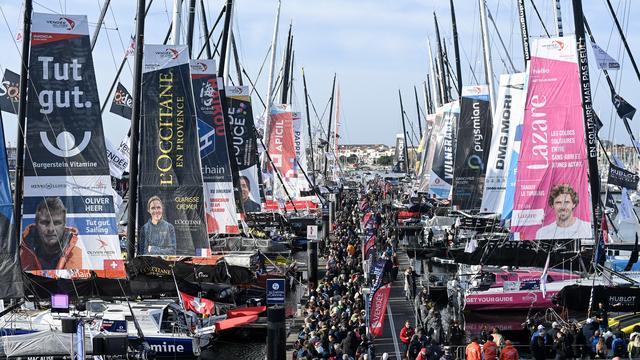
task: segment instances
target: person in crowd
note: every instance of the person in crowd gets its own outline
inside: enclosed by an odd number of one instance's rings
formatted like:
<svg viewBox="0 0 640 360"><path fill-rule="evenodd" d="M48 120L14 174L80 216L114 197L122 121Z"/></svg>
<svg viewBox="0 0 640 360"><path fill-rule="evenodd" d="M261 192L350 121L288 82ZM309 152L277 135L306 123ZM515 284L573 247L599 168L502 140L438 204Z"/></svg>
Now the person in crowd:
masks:
<svg viewBox="0 0 640 360"><path fill-rule="evenodd" d="M409 344L408 353L408 359L415 359L418 355L423 347L418 334L414 334L411 338L411 340Z"/></svg>
<svg viewBox="0 0 640 360"><path fill-rule="evenodd" d="M519 354L517 350L512 344L513 343L509 340L505 340L505 345L500 352L500 360L519 360Z"/></svg>
<svg viewBox="0 0 640 360"><path fill-rule="evenodd" d="M482 347L483 357L484 360L496 360L498 355L498 348L497 344L493 341L491 337L489 337L484 343Z"/></svg>
<svg viewBox="0 0 640 360"><path fill-rule="evenodd" d="M451 327L450 326L449 334L450 332L449 339L449 344L458 346L463 345L464 341L465 334L464 330L460 327L458 320L454 320Z"/></svg>
<svg viewBox="0 0 640 360"><path fill-rule="evenodd" d="M466 360L482 360L482 352L480 346L478 342L478 338L474 336L471 340L471 341L467 346L465 350L465 356Z"/></svg>
<svg viewBox="0 0 640 360"><path fill-rule="evenodd" d="M627 351L631 359L640 357L640 338L639 333L635 332L634 332L630 334L630 341L627 347Z"/></svg>
<svg viewBox="0 0 640 360"><path fill-rule="evenodd" d="M598 308L595 314L596 318L596 320L598 323L600 331L603 332L607 330L608 328L608 314L607 310L602 302L598 302Z"/></svg>
<svg viewBox="0 0 640 360"><path fill-rule="evenodd" d="M415 328L411 327L411 323L408 319L405 323L404 327L400 330L400 334L399 335L400 339L403 344L403 353L405 357L408 351L411 339L415 333Z"/></svg>
<svg viewBox="0 0 640 360"><path fill-rule="evenodd" d="M499 330L496 326L492 330L492 337L494 342L495 342L499 349L501 349L504 345L504 339Z"/></svg>

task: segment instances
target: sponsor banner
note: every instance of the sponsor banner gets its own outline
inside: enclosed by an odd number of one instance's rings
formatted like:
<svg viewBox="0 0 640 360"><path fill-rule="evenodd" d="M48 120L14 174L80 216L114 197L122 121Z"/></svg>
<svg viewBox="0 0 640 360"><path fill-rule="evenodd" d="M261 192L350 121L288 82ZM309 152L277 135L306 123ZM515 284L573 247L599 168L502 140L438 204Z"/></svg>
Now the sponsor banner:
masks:
<svg viewBox="0 0 640 360"><path fill-rule="evenodd" d="M429 177L429 194L438 198L445 199L450 199L454 173L454 157L456 126L460 112L459 103L456 101L445 105L437 109L432 139L434 139L433 144L434 145L433 160Z"/></svg>
<svg viewBox="0 0 640 360"><path fill-rule="evenodd" d="M533 306L536 308L546 308L553 307L552 299L554 295L558 293L558 290L550 290L546 292L546 297L542 298L542 292L538 290L524 291L500 294L489 294L474 293L470 294L465 297L465 309L472 310L486 310L509 309L528 309Z"/></svg>
<svg viewBox="0 0 640 360"><path fill-rule="evenodd" d="M203 183L198 144L198 130L192 90L187 50L185 46L145 45L144 52L142 100L142 116L144 120L140 136L140 150L138 216L137 222L138 230L137 247L138 255L171 255L196 256L209 249L204 210Z"/></svg>
<svg viewBox="0 0 640 360"><path fill-rule="evenodd" d="M116 91L113 97L110 112L120 116L127 119L131 119L132 115L132 96L122 84L118 82Z"/></svg>
<svg viewBox="0 0 640 360"><path fill-rule="evenodd" d="M2 81L0 84L0 111L3 111L15 114L19 113L18 112L19 100L20 94L19 89L20 75L11 71L12 70L6 69L5 70Z"/></svg>
<svg viewBox="0 0 640 360"><path fill-rule="evenodd" d="M370 333L375 337L381 336L383 332L384 322L391 287L391 283L389 283L377 289L372 295L370 303L369 318L369 324L368 324Z"/></svg>
<svg viewBox="0 0 640 360"><path fill-rule="evenodd" d="M488 160L481 206L481 212L504 214L503 207L505 199L510 166L514 153L516 162L518 152L514 150L517 131L522 123L524 113L525 87L526 73L517 73L515 74L502 74L500 80L496 112L493 121L493 133L491 139L491 147Z"/></svg>
<svg viewBox="0 0 640 360"><path fill-rule="evenodd" d="M485 171L490 149L492 125L488 85L462 87L462 94L460 116L457 129L457 137L468 141L456 141L454 176L452 194L452 205L461 210L471 210L480 208L485 180Z"/></svg>
<svg viewBox="0 0 640 360"><path fill-rule="evenodd" d="M419 180L418 192L427 192L429 185L429 175L432 168L434 152L434 145L435 139L433 138L434 126L436 115L434 114L428 114L426 117L426 127L425 136L426 142L425 147L423 151L423 158L421 161L422 165L418 176Z"/></svg>
<svg viewBox="0 0 640 360"><path fill-rule="evenodd" d="M312 209L316 209L319 207L318 203L311 200L294 200L293 202L289 201L283 202L282 206L276 201L271 200L267 200L264 204L264 210L269 211L283 209L287 211L294 211L294 205L296 210L301 210L306 209L308 210Z"/></svg>
<svg viewBox="0 0 640 360"><path fill-rule="evenodd" d="M623 120L627 119L632 120L634 116L636 111L635 107L634 107L618 94L612 94L612 103L613 103L617 113Z"/></svg>
<svg viewBox="0 0 640 360"><path fill-rule="evenodd" d="M228 86L224 88L227 101L227 119L232 139L232 159L235 159L240 175L240 180L241 193L245 212L257 212L261 211L260 204L264 202L264 196L261 195L260 183L258 173L258 159L256 130L254 124L249 88L246 86Z"/></svg>
<svg viewBox="0 0 640 360"><path fill-rule="evenodd" d="M191 60L190 65L192 82L195 100L201 162L204 182L205 206L208 234L239 234L238 219L230 161L227 144L225 121L216 74L216 65L214 60Z"/></svg>
<svg viewBox="0 0 640 360"><path fill-rule="evenodd" d="M30 155L25 165L24 218L20 249L22 270L45 276L79 278L94 270L98 276L125 277L125 271L105 273L104 262L121 258L104 137L86 17L33 13L30 56L26 141L29 145Z"/></svg>
<svg viewBox="0 0 640 360"><path fill-rule="evenodd" d="M611 163L609 167L608 181L607 181L609 185L614 185L633 190L637 189L639 178L636 174L626 170Z"/></svg>
<svg viewBox="0 0 640 360"><path fill-rule="evenodd" d="M534 40L529 71L528 88L523 126L522 147L518 163L513 214L511 224L515 239L533 240L544 239L593 238L591 224L584 123L582 118L580 88L575 41L573 36Z"/></svg>
<svg viewBox="0 0 640 360"><path fill-rule="evenodd" d="M376 234L374 233L372 234L367 234L365 237L363 249L363 259L365 259L369 258L369 253L371 250L375 250L375 248Z"/></svg>
<svg viewBox="0 0 640 360"><path fill-rule="evenodd" d="M405 140L403 134L396 134L396 141L394 157L394 166L398 167L396 172L406 172L405 161Z"/></svg>
<svg viewBox="0 0 640 360"><path fill-rule="evenodd" d="M283 199L287 198L285 192L273 171L272 166L276 167L280 174L290 195L293 197L295 181L297 181L299 169L296 160L296 155L294 131L294 125L295 119L300 117L298 113L293 112L290 105L286 104L272 105L269 130L270 132L268 137L269 141L267 149L271 157L273 164L268 163L267 168L274 183L274 198L279 198Z"/></svg>
<svg viewBox="0 0 640 360"><path fill-rule="evenodd" d="M612 211L610 219L614 219L617 217L618 213L619 212L618 207L611 193L607 192L606 198L605 207L611 209Z"/></svg>

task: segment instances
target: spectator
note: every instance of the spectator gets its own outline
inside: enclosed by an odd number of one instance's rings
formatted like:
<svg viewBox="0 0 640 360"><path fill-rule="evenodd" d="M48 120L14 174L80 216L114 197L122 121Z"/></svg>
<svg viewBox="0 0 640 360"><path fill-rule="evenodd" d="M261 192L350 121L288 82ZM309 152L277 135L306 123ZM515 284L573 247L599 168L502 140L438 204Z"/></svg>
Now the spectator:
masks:
<svg viewBox="0 0 640 360"><path fill-rule="evenodd" d="M400 339L404 346L403 347L403 356L406 356L408 352L409 346L411 339L415 333L415 329L411 327L411 323L408 319L405 323L405 325L401 330L399 335Z"/></svg>
<svg viewBox="0 0 640 360"><path fill-rule="evenodd" d="M484 358L484 360L496 360L498 355L498 348L496 344L493 340L489 339L483 344L483 345L482 349Z"/></svg>
<svg viewBox="0 0 640 360"><path fill-rule="evenodd" d="M501 350L500 355L500 360L519 360L519 354L516 348L512 346L512 344L510 340L506 340L505 343L505 347Z"/></svg>
<svg viewBox="0 0 640 360"><path fill-rule="evenodd" d="M478 343L478 339L477 337L473 337L470 344L466 346L465 355L466 360L481 360L482 358L480 345Z"/></svg>

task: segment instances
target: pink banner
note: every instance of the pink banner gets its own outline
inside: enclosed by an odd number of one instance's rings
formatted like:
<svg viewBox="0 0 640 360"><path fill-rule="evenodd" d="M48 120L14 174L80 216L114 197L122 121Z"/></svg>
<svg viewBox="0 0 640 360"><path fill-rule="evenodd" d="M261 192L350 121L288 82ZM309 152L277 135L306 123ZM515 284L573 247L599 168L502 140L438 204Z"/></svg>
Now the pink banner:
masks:
<svg viewBox="0 0 640 360"><path fill-rule="evenodd" d="M271 112L271 121L268 148L269 153L274 164L282 176L284 181L288 181L297 177L296 155L293 122L294 122L293 113L288 105L274 105ZM271 171L271 165L269 167Z"/></svg>
<svg viewBox="0 0 640 360"><path fill-rule="evenodd" d="M518 160L512 227L514 238L522 240L549 239L592 238L591 225L589 187L587 174L588 166L586 155L584 123L582 117L580 87L575 40L573 36L558 38L536 39L533 43L530 67L520 156Z"/></svg>
<svg viewBox="0 0 640 360"><path fill-rule="evenodd" d="M375 338L376 337L381 336L383 332L384 318L386 313L387 305L389 298L391 283L389 283L378 288L373 295L371 301L370 305L369 322L369 330Z"/></svg>

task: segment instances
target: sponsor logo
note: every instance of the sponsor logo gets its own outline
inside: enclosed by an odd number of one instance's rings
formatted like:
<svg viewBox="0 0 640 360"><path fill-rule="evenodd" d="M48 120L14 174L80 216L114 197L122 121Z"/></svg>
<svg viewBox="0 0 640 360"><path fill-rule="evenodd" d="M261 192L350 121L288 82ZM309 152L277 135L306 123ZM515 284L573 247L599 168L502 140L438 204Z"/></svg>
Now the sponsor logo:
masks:
<svg viewBox="0 0 640 360"><path fill-rule="evenodd" d="M243 91L242 87L237 86L234 86L230 87L226 87L226 89L225 89L228 93L230 95L241 95Z"/></svg>
<svg viewBox="0 0 640 360"><path fill-rule="evenodd" d="M65 184L44 183L40 184L31 184L30 187L32 189L44 189L48 190L55 189L66 188L66 184Z"/></svg>
<svg viewBox="0 0 640 360"><path fill-rule="evenodd" d="M543 48L550 50L554 50L561 51L564 49L565 45L565 44L563 41L559 40L552 40L550 43L542 45Z"/></svg>
<svg viewBox="0 0 640 360"><path fill-rule="evenodd" d="M165 49L158 51L155 52L155 55L161 58L166 58L175 59L179 56L180 52L174 48L165 48Z"/></svg>
<svg viewBox="0 0 640 360"><path fill-rule="evenodd" d="M98 239L99 246L99 250L108 249L109 245L107 242L101 239Z"/></svg>
<svg viewBox="0 0 640 360"><path fill-rule="evenodd" d="M122 89L118 89L115 94L113 99L113 103L117 105L124 106L130 108L132 108L132 99L131 95L126 92L126 91Z"/></svg>
<svg viewBox="0 0 640 360"><path fill-rule="evenodd" d="M192 69L202 72L204 72L208 69L208 65L206 63L199 61L197 61L191 65Z"/></svg>
<svg viewBox="0 0 640 360"><path fill-rule="evenodd" d="M67 131L64 131L56 136L56 145L52 144L47 135L47 132L41 130L40 137L45 148L51 153L57 156L66 158L75 156L79 154L88 146L91 139L91 131L85 131L82 141L76 147L76 141L74 135Z"/></svg>
<svg viewBox="0 0 640 360"><path fill-rule="evenodd" d="M70 31L74 29L76 25L75 21L67 17L61 17L57 20L50 20L46 22L54 28L63 29Z"/></svg>
<svg viewBox="0 0 640 360"><path fill-rule="evenodd" d="M473 155L468 158L467 163L467 164L470 169L479 170L484 170L484 163L481 157L477 155Z"/></svg>

